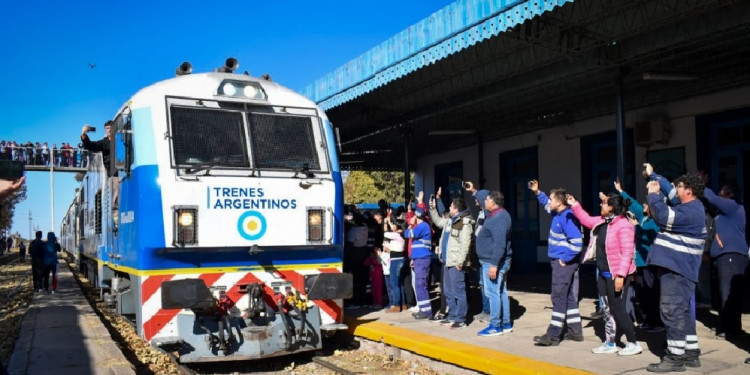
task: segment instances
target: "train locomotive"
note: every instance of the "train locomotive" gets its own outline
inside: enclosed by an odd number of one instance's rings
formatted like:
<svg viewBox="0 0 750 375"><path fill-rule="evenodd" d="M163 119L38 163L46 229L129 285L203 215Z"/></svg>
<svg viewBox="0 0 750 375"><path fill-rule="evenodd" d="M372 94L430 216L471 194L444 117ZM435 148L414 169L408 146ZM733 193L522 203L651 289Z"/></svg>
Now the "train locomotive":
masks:
<svg viewBox="0 0 750 375"><path fill-rule="evenodd" d="M343 196L334 129L321 109L308 99L267 78L234 73L238 61L232 58L214 72L193 74L189 63L182 63L175 77L141 89L119 110L111 123L109 161L106 166L101 153L94 153L79 189L61 225L61 243L75 258L80 270L116 310L134 323L140 336L150 344L177 352L182 363L256 359L322 348L322 338L347 328L343 323L343 299L352 296L352 275L342 272L343 246Z"/></svg>

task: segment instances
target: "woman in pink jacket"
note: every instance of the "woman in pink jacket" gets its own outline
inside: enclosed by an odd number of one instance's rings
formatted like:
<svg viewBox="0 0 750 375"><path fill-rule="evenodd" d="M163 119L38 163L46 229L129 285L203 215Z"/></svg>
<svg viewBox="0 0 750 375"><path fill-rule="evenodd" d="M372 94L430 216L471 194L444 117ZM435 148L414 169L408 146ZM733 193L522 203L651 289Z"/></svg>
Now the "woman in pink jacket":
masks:
<svg viewBox="0 0 750 375"><path fill-rule="evenodd" d="M596 264L599 274L597 281L598 291L604 302L603 308L605 327L605 340L601 346L591 349L594 354L611 354L619 352L621 356L640 354L642 350L635 337L633 323L626 311L626 298L631 279L629 275L635 272L634 251L634 243L635 233L634 226L626 219L626 214L629 203L623 197L616 193L612 193L606 196L600 193L601 201L601 209L600 216L590 216L572 196L568 195L567 201L577 219L587 228L591 229L591 235L585 259L590 259L595 253L596 259ZM625 348L619 350L615 343L617 335L616 330L617 326L625 334L627 341Z"/></svg>

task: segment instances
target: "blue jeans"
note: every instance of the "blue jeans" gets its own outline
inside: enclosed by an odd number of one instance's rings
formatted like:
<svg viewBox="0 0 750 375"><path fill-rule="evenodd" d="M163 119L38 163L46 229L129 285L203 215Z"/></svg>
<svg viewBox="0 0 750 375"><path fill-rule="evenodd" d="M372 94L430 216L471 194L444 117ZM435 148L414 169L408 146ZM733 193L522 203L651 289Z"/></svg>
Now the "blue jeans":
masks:
<svg viewBox="0 0 750 375"><path fill-rule="evenodd" d="M500 311L501 307L500 292L500 278L496 277L494 280L490 279L488 272L491 265L490 263L480 261L483 285L483 292L488 299L490 310L490 325L496 327L501 327Z"/></svg>
<svg viewBox="0 0 750 375"><path fill-rule="evenodd" d="M500 280L499 290L500 296L500 300L501 320L503 325L511 325L510 310L510 306L509 297L507 291L507 274L502 274L498 273L498 277Z"/></svg>
<svg viewBox="0 0 750 375"><path fill-rule="evenodd" d="M480 293L482 302L482 313L489 315L490 311L489 302L487 297L484 292L483 282L484 276L483 278L482 272L481 263L480 266L478 270L477 271L478 281L478 285L480 289L482 292Z"/></svg>
<svg viewBox="0 0 750 375"><path fill-rule="evenodd" d="M392 258L390 262L390 274L387 279L388 281L388 292L389 302L391 306L399 306L406 304L406 302L403 282L404 278L401 277L403 272L404 258Z"/></svg>
<svg viewBox="0 0 750 375"><path fill-rule="evenodd" d="M448 310L448 314L447 319L457 322L465 322L468 309L466 294L466 289L465 274L463 270L459 270L454 266L452 267L444 267L443 272L444 293Z"/></svg>

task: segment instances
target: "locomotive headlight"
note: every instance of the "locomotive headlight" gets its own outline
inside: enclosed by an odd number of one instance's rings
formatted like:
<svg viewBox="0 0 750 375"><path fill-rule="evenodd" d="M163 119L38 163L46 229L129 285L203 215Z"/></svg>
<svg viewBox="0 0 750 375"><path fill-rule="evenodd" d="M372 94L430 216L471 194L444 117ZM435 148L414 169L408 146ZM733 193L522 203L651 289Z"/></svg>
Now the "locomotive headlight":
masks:
<svg viewBox="0 0 750 375"><path fill-rule="evenodd" d="M194 206L175 206L173 209L173 242L175 246L195 245L198 243L197 238L197 214L198 208Z"/></svg>
<svg viewBox="0 0 750 375"><path fill-rule="evenodd" d="M308 233L307 240L311 242L319 242L324 240L325 226L325 215L324 217L325 210L316 208L307 210L308 216Z"/></svg>
<svg viewBox="0 0 750 375"><path fill-rule="evenodd" d="M194 221L193 213L189 211L184 211L180 213L178 217L178 221L179 225L184 227L192 225Z"/></svg>
<svg viewBox="0 0 750 375"><path fill-rule="evenodd" d="M224 95L233 96L236 94L237 90L234 84L230 82L226 82L221 86L221 90Z"/></svg>
<svg viewBox="0 0 750 375"><path fill-rule="evenodd" d="M259 82L242 80L222 80L217 89L217 95L224 96L228 96L238 98L243 98L261 100L267 100L267 96L260 83Z"/></svg>
<svg viewBox="0 0 750 375"><path fill-rule="evenodd" d="M248 85L243 88L243 93L246 97L251 98L255 98L259 91L257 88L251 85Z"/></svg>

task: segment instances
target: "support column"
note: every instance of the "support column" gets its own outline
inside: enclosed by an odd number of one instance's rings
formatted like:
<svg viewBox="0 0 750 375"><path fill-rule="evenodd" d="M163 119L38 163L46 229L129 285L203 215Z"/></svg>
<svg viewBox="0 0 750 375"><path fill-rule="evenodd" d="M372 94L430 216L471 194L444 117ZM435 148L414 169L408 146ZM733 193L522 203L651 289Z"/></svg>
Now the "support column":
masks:
<svg viewBox="0 0 750 375"><path fill-rule="evenodd" d="M617 73L616 84L616 135L617 169L617 176L620 182L624 184L625 183L624 168L624 123L625 121L623 97L623 68L621 67Z"/></svg>
<svg viewBox="0 0 750 375"><path fill-rule="evenodd" d="M409 146L410 130L408 127L403 127L402 129L404 144L404 198L405 200L404 205L408 210L410 199L411 199L410 184L409 156L410 150Z"/></svg>

